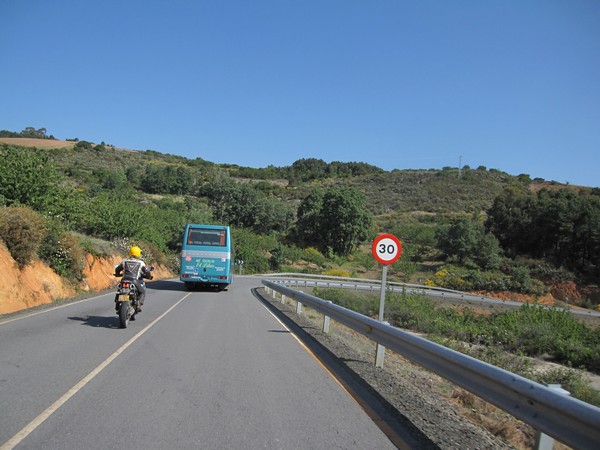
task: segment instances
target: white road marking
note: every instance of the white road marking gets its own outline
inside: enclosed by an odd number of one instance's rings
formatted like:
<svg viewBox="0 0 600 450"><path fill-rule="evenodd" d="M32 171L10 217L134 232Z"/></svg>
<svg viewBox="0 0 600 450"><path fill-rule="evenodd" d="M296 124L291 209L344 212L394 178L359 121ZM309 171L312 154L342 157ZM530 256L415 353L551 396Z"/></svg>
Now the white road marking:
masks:
<svg viewBox="0 0 600 450"><path fill-rule="evenodd" d="M87 384L91 381L114 360L138 339L190 295L192 293L188 293L162 314L124 344L104 361L62 396L57 400L10 439L1 446L0 450L11 450L22 441Z"/></svg>
<svg viewBox="0 0 600 450"><path fill-rule="evenodd" d="M84 302L100 298L108 295L112 295L115 293L108 293L88 298L73 302L68 303L61 305L53 307L21 316L9 319L5 321L0 322L0 326L6 324L19 320L50 312L55 310L74 305Z"/></svg>
<svg viewBox="0 0 600 450"><path fill-rule="evenodd" d="M287 330L300 345L323 369L350 397L353 400L360 405L352 394L342 382L338 378L323 362L299 337L278 318L267 306L261 303L262 306ZM0 450L5 450L1 448L0 448Z"/></svg>

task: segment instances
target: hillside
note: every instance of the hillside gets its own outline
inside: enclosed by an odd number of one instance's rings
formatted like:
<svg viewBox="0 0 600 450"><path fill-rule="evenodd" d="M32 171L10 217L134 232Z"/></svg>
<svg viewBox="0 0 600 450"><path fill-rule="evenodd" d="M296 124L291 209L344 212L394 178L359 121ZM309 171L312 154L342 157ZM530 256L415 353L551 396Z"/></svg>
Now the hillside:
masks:
<svg viewBox="0 0 600 450"><path fill-rule="evenodd" d="M4 244L0 241L0 315L7 314L74 297L83 292L98 292L116 286L118 279L113 276L115 265L120 263L122 258L117 255L98 257L88 254L85 257L84 277L79 286L60 276L42 261L38 260L20 270L18 265ZM156 266L153 274L157 279L174 277L171 271L161 266Z"/></svg>
<svg viewBox="0 0 600 450"><path fill-rule="evenodd" d="M69 230L108 241L131 239L142 244L165 261L178 251L181 231L187 222L225 223L233 225L238 257L244 260L246 273L261 273L271 270L306 270L317 273L339 269L351 275L360 275L374 268L368 244L379 231L395 233L404 242L405 253L389 274L398 281L427 282L452 289L509 292L541 297L568 280L580 286L557 301L575 301L591 308L598 303L598 260L600 208L598 189L561 185L525 174L513 175L495 169L462 167L437 170L385 170L363 163L326 162L315 158L302 159L287 167L254 168L216 164L199 157L193 159L149 150L139 151L88 142L9 137L0 139L0 152L14 160L6 167L0 199L6 205L25 205L45 215L54 234ZM325 200L318 191L340 196L331 204L343 214L356 209L366 225L357 227L351 243L337 247L330 229L353 230L341 215L311 232L317 218L330 215L332 211L322 211L316 216L309 210ZM44 259L53 258L61 249L46 249ZM64 271L62 261L54 261Z"/></svg>
<svg viewBox="0 0 600 450"><path fill-rule="evenodd" d="M136 151L104 146L99 150L94 147L73 149L77 144L72 141L20 138L0 138L0 143L50 150L49 157L71 179L85 183L90 181L94 173L105 171L133 171L147 165L154 166L158 165L188 168L196 184L201 184L225 175L241 182L259 183L263 182L271 186L270 193L285 201L296 203L306 195L311 186L349 186L361 190L368 198L367 206L375 216L418 211L441 213L473 211L482 211L490 207L493 200L505 186L513 183L526 184L531 182L530 177L515 176L496 170L462 168L460 178L458 168L448 168L441 170L395 170L388 172L379 169L376 173L354 176L330 176L326 173L306 181L300 180L292 167L254 169L228 165L217 165L201 158L191 159L175 155L159 153L151 150ZM250 172L253 178L247 178Z"/></svg>

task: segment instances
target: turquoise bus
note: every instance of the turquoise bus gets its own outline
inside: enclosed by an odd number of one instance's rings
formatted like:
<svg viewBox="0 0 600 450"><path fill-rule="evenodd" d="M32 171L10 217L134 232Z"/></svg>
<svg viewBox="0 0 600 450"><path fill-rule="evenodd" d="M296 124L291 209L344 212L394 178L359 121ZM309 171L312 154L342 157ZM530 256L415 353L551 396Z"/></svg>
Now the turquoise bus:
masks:
<svg viewBox="0 0 600 450"><path fill-rule="evenodd" d="M195 287L209 286L224 290L232 283L234 271L233 249L230 228L226 226L198 224L187 224L185 230L182 245L180 276L180 280L185 283L186 288L191 290Z"/></svg>

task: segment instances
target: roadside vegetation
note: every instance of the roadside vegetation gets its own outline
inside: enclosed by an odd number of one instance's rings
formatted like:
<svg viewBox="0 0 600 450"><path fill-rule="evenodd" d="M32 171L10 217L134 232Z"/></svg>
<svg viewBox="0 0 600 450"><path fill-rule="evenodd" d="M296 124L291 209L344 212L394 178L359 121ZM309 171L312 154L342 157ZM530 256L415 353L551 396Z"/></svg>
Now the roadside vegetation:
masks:
<svg viewBox="0 0 600 450"><path fill-rule="evenodd" d="M600 391L591 388L586 379L585 371L600 375L600 327L593 328L572 317L567 311L525 303L520 309L502 313L482 314L465 307L457 309L439 305L422 295L404 294L388 292L386 296L385 318L391 325L425 335L429 339L456 350L541 383L560 384L575 397L600 407ZM370 317L378 317L380 296L342 289L314 288L313 295ZM529 358L541 358L560 364L561 368L549 371L536 371Z"/></svg>
<svg viewBox="0 0 600 450"><path fill-rule="evenodd" d="M149 150L133 151L73 138L65 148L44 148L44 142L56 142L45 128L26 127L21 133L0 130L0 137L38 138L40 148L0 144L0 236L22 266L36 256L48 262L57 272L76 281L81 278L81 254L94 251L92 243L102 240L122 249L124 242L135 242L176 271L181 234L186 223L218 223L232 225L236 244L236 258L244 261L244 274L271 271L299 271L313 273L335 271L361 277L376 276L379 269L370 254L369 242L380 232L391 232L403 242L403 256L390 269L390 279L471 291L507 291L539 297L552 291L557 301L595 309L600 301L600 189L560 185L524 174L513 176L496 169L462 167L437 170L394 170L389 172L362 162L330 162L313 158L301 159L286 167L247 168L234 165L218 165L199 157L194 159ZM555 288L568 281L582 288L567 294Z"/></svg>

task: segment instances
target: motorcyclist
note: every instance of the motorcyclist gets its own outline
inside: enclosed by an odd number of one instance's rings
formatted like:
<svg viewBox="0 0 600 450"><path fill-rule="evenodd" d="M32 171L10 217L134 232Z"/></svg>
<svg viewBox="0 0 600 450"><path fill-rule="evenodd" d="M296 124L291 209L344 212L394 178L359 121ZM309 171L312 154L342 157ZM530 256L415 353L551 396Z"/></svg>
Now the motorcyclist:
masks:
<svg viewBox="0 0 600 450"><path fill-rule="evenodd" d="M128 250L129 257L121 262L115 269L115 275L120 277L123 272L123 279L127 279L134 283L139 293L139 305L136 312L141 312L141 307L144 303L146 292L145 285L143 281L144 278L152 280L153 278L150 272L151 272L152 268L146 265L144 261L141 258L141 248L138 246L133 246Z"/></svg>

